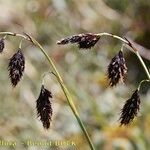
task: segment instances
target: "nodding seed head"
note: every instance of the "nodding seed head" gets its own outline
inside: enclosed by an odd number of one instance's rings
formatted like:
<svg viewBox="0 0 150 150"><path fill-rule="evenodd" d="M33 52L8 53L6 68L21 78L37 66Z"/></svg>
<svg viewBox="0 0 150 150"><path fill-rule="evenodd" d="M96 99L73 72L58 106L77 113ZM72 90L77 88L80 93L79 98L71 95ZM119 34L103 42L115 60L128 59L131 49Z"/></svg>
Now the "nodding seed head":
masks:
<svg viewBox="0 0 150 150"><path fill-rule="evenodd" d="M37 100L36 101L36 106L38 118L39 116L44 128L48 129L50 126L50 120L51 122L53 112L52 108L52 104L51 103L50 98L52 98L52 95L50 91L46 89L45 89L44 85L42 85L40 94Z"/></svg>
<svg viewBox="0 0 150 150"><path fill-rule="evenodd" d="M4 40L4 38L1 38L0 41L0 53L2 53L4 49L5 45Z"/></svg>
<svg viewBox="0 0 150 150"><path fill-rule="evenodd" d="M100 38L100 36L96 34L88 33L83 33L85 34L74 35L70 37L66 38L63 39L57 42L57 44L62 44L62 45L70 43L75 44L73 43L77 43L79 47L79 48L86 49L94 47L94 46L98 41Z"/></svg>
<svg viewBox="0 0 150 150"><path fill-rule="evenodd" d="M122 51L118 51L120 52L114 57L112 59L109 65L108 66L107 73L109 81L110 86L114 86L121 80L123 82L124 82L125 74L127 73L127 69L124 57Z"/></svg>
<svg viewBox="0 0 150 150"><path fill-rule="evenodd" d="M20 49L10 58L10 59L8 67L9 72L9 76L13 87L15 87L18 83L23 75L23 74L25 67L25 59L23 54Z"/></svg>
<svg viewBox="0 0 150 150"><path fill-rule="evenodd" d="M134 118L138 114L140 105L140 100L139 91L137 90L132 94L131 98L126 101L121 111L120 122L121 125L126 125L130 123Z"/></svg>

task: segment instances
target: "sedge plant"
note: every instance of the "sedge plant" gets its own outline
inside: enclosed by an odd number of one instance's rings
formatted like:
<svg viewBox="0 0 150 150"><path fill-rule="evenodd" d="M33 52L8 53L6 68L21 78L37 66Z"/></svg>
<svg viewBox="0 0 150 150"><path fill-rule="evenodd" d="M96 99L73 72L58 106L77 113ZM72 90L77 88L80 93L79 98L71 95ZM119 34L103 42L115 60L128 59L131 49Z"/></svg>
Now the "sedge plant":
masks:
<svg viewBox="0 0 150 150"><path fill-rule="evenodd" d="M126 125L130 124L137 115L139 111L140 107L140 96L139 92L143 82L150 82L150 73L142 58L139 53L137 48L126 38L123 38L119 36L104 32L105 33L92 34L94 33L87 33L79 34L64 38L58 41L57 44L62 45L69 44L69 43L73 44L77 44L79 48L84 49L90 49L95 46L95 45L101 38L105 36L110 37L117 39L122 42L122 46L119 51L112 59L107 69L107 74L110 86L112 87L117 85L120 81L124 83L124 79L127 73L127 68L125 59L123 55L123 47L126 47L132 51L137 57L142 66L144 71L147 76L147 78L141 81L138 86L133 93L131 97L125 103L121 111L120 121L120 125ZM47 54L45 50L39 42L29 34L25 33L22 34L10 32L0 32L0 35L3 36L0 40L0 53L2 53L5 47L5 40L8 36L12 36L16 37L21 38L21 41L17 52L10 58L8 66L9 75L12 86L15 87L21 79L23 75L25 67L25 57L22 51L21 45L24 40L28 41L39 49L43 54L47 60L50 67L50 73L55 76L65 96L69 106L71 109L80 127L83 132L91 150L95 150L94 146L90 137L83 123L75 106L70 92L64 82L60 74L57 69L55 64L51 57ZM45 129L49 129L52 118L53 113L52 104L52 94L49 90L45 88L44 83L42 83L41 88L40 94L36 101L37 114L41 121Z"/></svg>

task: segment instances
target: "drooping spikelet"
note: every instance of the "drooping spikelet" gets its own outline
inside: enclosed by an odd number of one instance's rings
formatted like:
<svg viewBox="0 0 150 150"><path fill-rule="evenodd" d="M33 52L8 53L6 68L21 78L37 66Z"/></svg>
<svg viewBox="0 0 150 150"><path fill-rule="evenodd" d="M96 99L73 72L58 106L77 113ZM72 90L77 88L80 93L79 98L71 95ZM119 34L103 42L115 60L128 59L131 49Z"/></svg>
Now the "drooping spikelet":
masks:
<svg viewBox="0 0 150 150"><path fill-rule="evenodd" d="M77 43L80 49L81 48L86 49L90 48L89 49L93 47L98 41L100 38L101 37L97 34L87 33L84 34L74 35L70 37L66 38L63 39L57 42L57 44L64 45L70 43L75 44L73 43Z"/></svg>
<svg viewBox="0 0 150 150"><path fill-rule="evenodd" d="M109 81L110 86L114 86L121 80L123 82L124 82L124 78L126 73L127 73L127 69L124 57L122 51L118 51L120 52L113 58L112 59L109 65L108 66L107 73Z"/></svg>
<svg viewBox="0 0 150 150"><path fill-rule="evenodd" d="M4 40L4 38L1 38L0 41L0 53L2 53L4 49L5 45Z"/></svg>
<svg viewBox="0 0 150 150"><path fill-rule="evenodd" d="M44 88L44 85L42 85L41 90L39 97L36 102L36 106L38 118L39 116L44 128L48 129L50 126L50 122L52 118L53 111L52 109L52 105L50 99L51 97L52 99L52 95L51 92Z"/></svg>
<svg viewBox="0 0 150 150"><path fill-rule="evenodd" d="M126 125L130 123L132 121L139 111L140 101L139 91L137 90L132 94L131 98L126 101L124 106L123 107L121 111L120 122L121 125Z"/></svg>
<svg viewBox="0 0 150 150"><path fill-rule="evenodd" d="M19 49L18 52L15 53L10 59L8 67L9 75L11 82L13 87L15 87L20 80L23 75L24 70L25 66L25 59L23 53L22 54L21 49Z"/></svg>

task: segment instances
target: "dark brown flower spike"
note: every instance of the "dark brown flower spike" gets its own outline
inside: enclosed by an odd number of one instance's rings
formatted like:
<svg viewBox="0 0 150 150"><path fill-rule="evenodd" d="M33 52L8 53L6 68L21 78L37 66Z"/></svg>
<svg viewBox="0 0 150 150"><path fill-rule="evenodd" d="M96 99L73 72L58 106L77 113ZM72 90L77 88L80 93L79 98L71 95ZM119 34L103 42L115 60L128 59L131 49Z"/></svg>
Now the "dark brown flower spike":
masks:
<svg viewBox="0 0 150 150"><path fill-rule="evenodd" d="M118 51L120 52L113 58L112 59L109 65L108 66L107 73L109 81L110 86L114 86L121 80L123 82L124 82L125 74L127 73L127 69L124 57L122 51Z"/></svg>
<svg viewBox="0 0 150 150"><path fill-rule="evenodd" d="M124 106L123 107L121 111L120 122L121 125L125 125L129 124L133 120L136 115L137 117L138 111L139 113L140 100L139 91L137 90L132 94L131 98L126 101Z"/></svg>
<svg viewBox="0 0 150 150"><path fill-rule="evenodd" d="M50 99L51 97L52 99L52 95L51 92L44 88L44 85L42 85L41 90L39 97L36 102L36 106L38 118L39 116L44 128L48 129L50 126L50 122L52 118L53 111L52 109L52 105Z"/></svg>
<svg viewBox="0 0 150 150"><path fill-rule="evenodd" d="M4 38L1 38L0 41L0 53L2 53L4 49L5 45L4 40Z"/></svg>
<svg viewBox="0 0 150 150"><path fill-rule="evenodd" d="M70 37L66 38L63 39L57 42L57 44L66 45L64 44L73 43L71 44L77 43L79 47L79 48L88 49L92 48L98 41L100 38L101 37L97 34L87 33L84 34L74 35Z"/></svg>
<svg viewBox="0 0 150 150"><path fill-rule="evenodd" d="M13 87L15 87L20 80L23 75L24 70L25 66L25 59L23 53L22 54L21 49L19 49L18 52L13 55L10 59L8 67L9 72L9 76Z"/></svg>

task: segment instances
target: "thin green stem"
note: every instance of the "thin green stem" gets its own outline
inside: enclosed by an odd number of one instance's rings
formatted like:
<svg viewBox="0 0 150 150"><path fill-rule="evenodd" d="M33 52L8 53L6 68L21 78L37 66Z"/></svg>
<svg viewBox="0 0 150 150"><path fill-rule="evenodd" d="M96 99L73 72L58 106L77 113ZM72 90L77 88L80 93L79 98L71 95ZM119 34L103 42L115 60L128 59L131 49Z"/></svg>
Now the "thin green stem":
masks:
<svg viewBox="0 0 150 150"><path fill-rule="evenodd" d="M137 56L140 62L143 67L143 69L144 69L147 76L150 81L150 74L147 67L146 66L143 60L137 50L135 53Z"/></svg>
<svg viewBox="0 0 150 150"><path fill-rule="evenodd" d="M15 33L11 32L0 32L0 35L4 35L15 36L23 38L29 41L31 40L26 36L22 34Z"/></svg>
<svg viewBox="0 0 150 150"><path fill-rule="evenodd" d="M142 83L146 82L150 82L150 80L142 80L139 84L137 89L140 90Z"/></svg>
<svg viewBox="0 0 150 150"><path fill-rule="evenodd" d="M104 36L109 36L117 39L125 43L126 44L128 44L128 41L124 39L119 36L112 34L104 32L102 33L98 33L97 35L101 36L99 37Z"/></svg>
<svg viewBox="0 0 150 150"><path fill-rule="evenodd" d="M71 96L68 90L64 85L62 82L58 82L60 83L64 93L65 93L65 95L67 98L69 102L70 100L69 104L78 122L84 134L85 135L91 149L91 150L95 150L94 146L91 140L85 127L81 119L80 118L78 113L74 104Z"/></svg>
<svg viewBox="0 0 150 150"><path fill-rule="evenodd" d="M125 46L125 44L122 44L122 45L121 49L122 53Z"/></svg>
<svg viewBox="0 0 150 150"><path fill-rule="evenodd" d="M24 39L22 38L19 45L19 49L22 49L22 43Z"/></svg>
<svg viewBox="0 0 150 150"><path fill-rule="evenodd" d="M3 38L5 40L7 36L6 34Z"/></svg>

